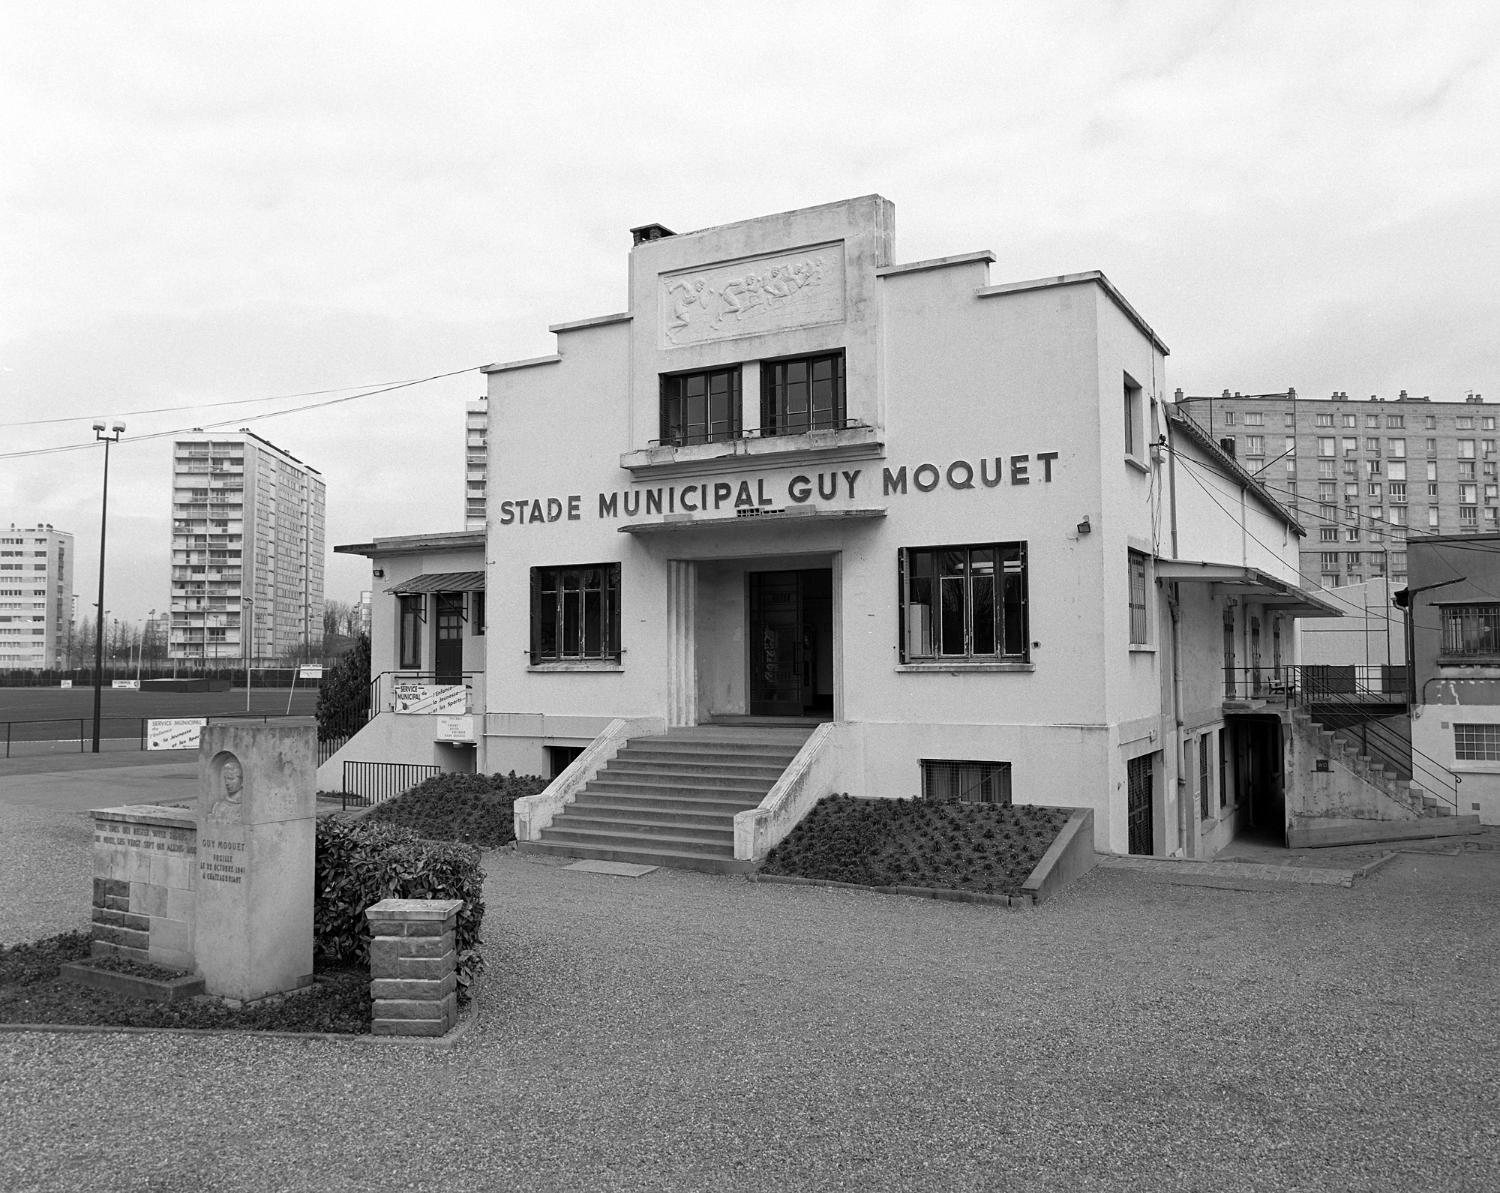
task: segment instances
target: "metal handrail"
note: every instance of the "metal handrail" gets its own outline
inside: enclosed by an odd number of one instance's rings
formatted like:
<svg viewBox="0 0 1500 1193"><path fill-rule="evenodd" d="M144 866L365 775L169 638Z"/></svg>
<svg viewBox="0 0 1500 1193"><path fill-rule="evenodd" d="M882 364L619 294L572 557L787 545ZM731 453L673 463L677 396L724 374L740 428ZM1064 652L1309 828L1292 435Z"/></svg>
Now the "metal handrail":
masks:
<svg viewBox="0 0 1500 1193"><path fill-rule="evenodd" d="M1297 702L1312 716L1314 703L1350 710L1352 719L1350 724L1336 725L1318 722L1335 733L1357 730L1362 750L1383 764L1390 765L1400 774L1404 771L1409 779L1457 810L1460 777L1440 761L1427 754L1369 714L1367 701L1358 699L1358 693L1339 693L1304 689Z"/></svg>

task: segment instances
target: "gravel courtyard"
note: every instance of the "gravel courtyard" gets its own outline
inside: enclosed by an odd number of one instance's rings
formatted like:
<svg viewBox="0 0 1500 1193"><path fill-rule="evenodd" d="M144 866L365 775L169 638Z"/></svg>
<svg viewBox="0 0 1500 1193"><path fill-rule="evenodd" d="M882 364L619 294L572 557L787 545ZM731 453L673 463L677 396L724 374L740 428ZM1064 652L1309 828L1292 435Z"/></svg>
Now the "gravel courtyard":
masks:
<svg viewBox="0 0 1500 1193"><path fill-rule="evenodd" d="M1295 884L1246 890L1180 884L1153 872L1100 868L1040 910L1024 912L659 871L636 880L582 873L502 852L488 854L487 955L475 1023L453 1048L213 1036L0 1033L0 1188L7 1190L227 1191L413 1189L1184 1190L1289 1189L1492 1190L1500 1187L1500 851L1403 854L1351 888ZM84 924L89 834L83 814L0 799L0 943Z"/></svg>

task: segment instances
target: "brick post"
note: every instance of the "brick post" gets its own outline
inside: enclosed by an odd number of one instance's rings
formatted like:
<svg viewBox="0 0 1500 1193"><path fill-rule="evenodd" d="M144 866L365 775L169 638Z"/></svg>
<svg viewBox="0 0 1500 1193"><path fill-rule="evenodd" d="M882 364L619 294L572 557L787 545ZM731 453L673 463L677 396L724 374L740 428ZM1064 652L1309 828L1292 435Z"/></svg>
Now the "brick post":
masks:
<svg viewBox="0 0 1500 1193"><path fill-rule="evenodd" d="M372 1035L442 1036L457 1023L456 924L462 900L386 899L366 909L372 935L370 957L372 1008Z"/></svg>

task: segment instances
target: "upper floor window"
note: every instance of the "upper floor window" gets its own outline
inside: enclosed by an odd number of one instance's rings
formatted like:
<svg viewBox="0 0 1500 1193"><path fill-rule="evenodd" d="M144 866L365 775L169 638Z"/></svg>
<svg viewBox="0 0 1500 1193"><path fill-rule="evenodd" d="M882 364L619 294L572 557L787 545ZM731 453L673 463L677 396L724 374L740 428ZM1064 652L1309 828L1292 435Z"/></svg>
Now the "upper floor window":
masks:
<svg viewBox="0 0 1500 1193"><path fill-rule="evenodd" d="M802 434L810 431L842 428L845 421L845 374L843 353L839 351L813 356L763 362L762 367L761 422L762 434L770 436Z"/></svg>
<svg viewBox="0 0 1500 1193"><path fill-rule="evenodd" d="M1472 430L1474 426L1474 418L1471 416L1458 416L1456 419L1456 425L1459 430Z"/></svg>
<svg viewBox="0 0 1500 1193"><path fill-rule="evenodd" d="M1500 604L1482 604L1448 605L1442 607L1443 631L1443 654L1449 656L1500 655Z"/></svg>
<svg viewBox="0 0 1500 1193"><path fill-rule="evenodd" d="M1366 416L1365 422L1366 428L1374 428L1380 425L1379 414L1371 414Z"/></svg>
<svg viewBox="0 0 1500 1193"><path fill-rule="evenodd" d="M1147 599L1148 586L1147 573L1147 556L1131 549L1128 553L1129 580L1130 645L1142 646L1149 644L1149 625Z"/></svg>
<svg viewBox="0 0 1500 1193"><path fill-rule="evenodd" d="M1028 657L1026 543L1012 542L925 548L902 548L900 554L902 617L902 662L952 660L1025 662Z"/></svg>
<svg viewBox="0 0 1500 1193"><path fill-rule="evenodd" d="M1332 413L1318 413L1315 417L1315 424L1319 427L1332 427L1334 424Z"/></svg>
<svg viewBox="0 0 1500 1193"><path fill-rule="evenodd" d="M1141 425L1142 411L1141 388L1126 374L1123 384L1124 447L1126 455L1134 457L1140 454L1143 433ZM1225 412L1224 422L1231 426L1233 422L1232 412Z"/></svg>
<svg viewBox="0 0 1500 1193"><path fill-rule="evenodd" d="M1264 422L1263 416L1263 412L1257 411L1245 412L1244 421L1245 426L1262 426Z"/></svg>
<svg viewBox="0 0 1500 1193"><path fill-rule="evenodd" d="M741 426L741 378L739 365L691 373L666 375L661 378L661 443L676 446L723 441L739 437Z"/></svg>
<svg viewBox="0 0 1500 1193"><path fill-rule="evenodd" d="M1395 428L1399 429L1404 428L1404 415L1397 414L1387 415L1386 426L1389 428Z"/></svg>

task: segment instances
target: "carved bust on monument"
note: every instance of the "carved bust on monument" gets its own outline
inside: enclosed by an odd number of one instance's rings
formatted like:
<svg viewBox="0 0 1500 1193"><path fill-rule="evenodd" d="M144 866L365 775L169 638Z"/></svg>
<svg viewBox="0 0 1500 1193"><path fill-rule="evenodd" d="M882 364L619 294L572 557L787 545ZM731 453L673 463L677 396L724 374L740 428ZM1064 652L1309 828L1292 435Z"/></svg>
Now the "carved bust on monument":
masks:
<svg viewBox="0 0 1500 1193"><path fill-rule="evenodd" d="M221 751L209 762L215 799L209 810L209 820L237 822L242 819L244 775L243 767L237 756L227 751Z"/></svg>

